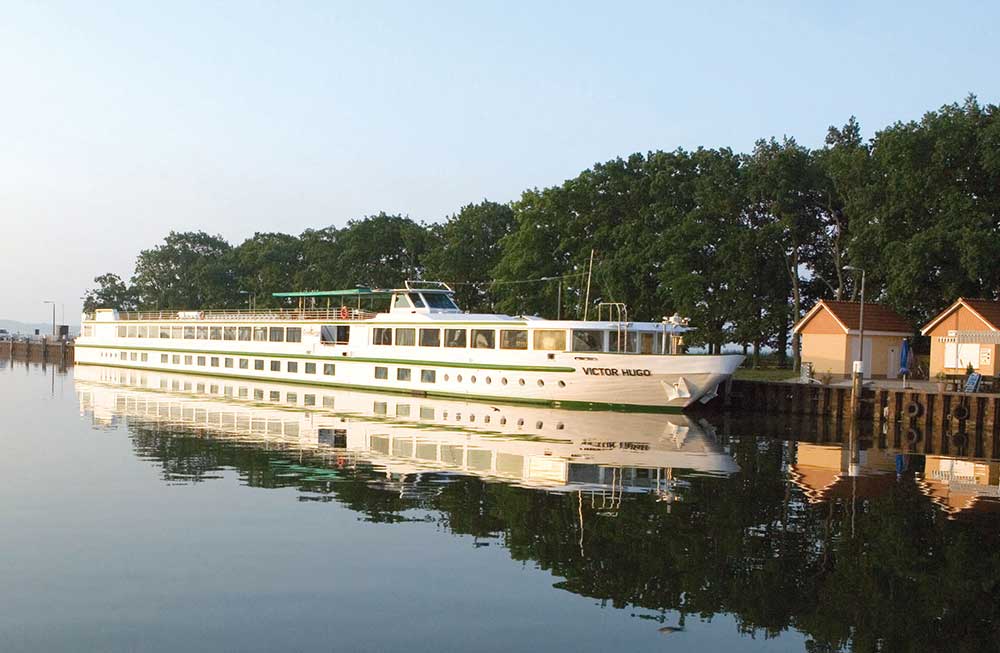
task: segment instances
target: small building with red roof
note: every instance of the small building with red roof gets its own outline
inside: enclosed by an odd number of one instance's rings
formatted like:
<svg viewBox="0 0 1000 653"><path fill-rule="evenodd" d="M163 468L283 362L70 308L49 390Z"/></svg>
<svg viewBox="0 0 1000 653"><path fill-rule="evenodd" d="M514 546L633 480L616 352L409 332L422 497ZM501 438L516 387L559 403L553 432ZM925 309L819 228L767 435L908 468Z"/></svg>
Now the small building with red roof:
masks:
<svg viewBox="0 0 1000 653"><path fill-rule="evenodd" d="M861 303L830 300L819 300L794 327L793 331L801 335L801 357L803 364L810 363L815 376L829 374L836 379L851 375L854 361L859 359L862 350L859 343L861 320ZM907 319L885 305L865 303L864 308L864 377L896 378L898 374L902 341L914 335L914 328Z"/></svg>
<svg viewBox="0 0 1000 653"><path fill-rule="evenodd" d="M1000 344L1000 301L981 299L960 298L921 328L921 334L929 336L931 342L929 372L932 377L939 373L958 375L965 373L969 365L977 372L987 376L997 376L997 351Z"/></svg>

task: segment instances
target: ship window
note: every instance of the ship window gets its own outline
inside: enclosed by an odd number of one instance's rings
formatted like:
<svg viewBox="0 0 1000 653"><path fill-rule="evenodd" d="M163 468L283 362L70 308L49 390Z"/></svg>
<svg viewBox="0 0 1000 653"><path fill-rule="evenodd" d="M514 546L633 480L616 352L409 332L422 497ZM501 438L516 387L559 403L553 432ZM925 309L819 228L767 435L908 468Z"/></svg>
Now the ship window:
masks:
<svg viewBox="0 0 1000 653"><path fill-rule="evenodd" d="M210 338L208 339L215 340L222 340L222 327L210 327Z"/></svg>
<svg viewBox="0 0 1000 653"><path fill-rule="evenodd" d="M388 377L388 368L381 366L376 366L374 369L374 379L386 380Z"/></svg>
<svg viewBox="0 0 1000 653"><path fill-rule="evenodd" d="M148 362L148 354L144 352L140 354L140 361L143 362Z"/></svg>
<svg viewBox="0 0 1000 653"><path fill-rule="evenodd" d="M626 332L610 331L608 337L609 351L614 352L637 352L637 334L633 331Z"/></svg>
<svg viewBox="0 0 1000 653"><path fill-rule="evenodd" d="M323 374L327 376L331 376L335 375L335 364L324 364L323 369Z"/></svg>
<svg viewBox="0 0 1000 653"><path fill-rule="evenodd" d="M224 367L229 368L233 368L234 364L234 358L230 358L226 357L224 361Z"/></svg>
<svg viewBox="0 0 1000 653"><path fill-rule="evenodd" d="M316 374L316 363L306 362L304 366L305 373L310 374Z"/></svg>
<svg viewBox="0 0 1000 653"><path fill-rule="evenodd" d="M270 370L275 372L279 372L281 367L281 362L279 361L274 360L270 361Z"/></svg>
<svg viewBox="0 0 1000 653"><path fill-rule="evenodd" d="M254 369L259 371L263 371L264 369L264 361L260 359L255 359L254 364Z"/></svg>
<svg viewBox="0 0 1000 653"><path fill-rule="evenodd" d="M201 340L207 340L209 331L207 326L196 326L196 339Z"/></svg>
<svg viewBox="0 0 1000 653"><path fill-rule="evenodd" d="M491 329L473 329L471 334L472 346L474 348L478 348L495 349L495 331Z"/></svg>
<svg viewBox="0 0 1000 653"><path fill-rule="evenodd" d="M264 396L264 391L261 389L254 389L254 399L257 400L263 400Z"/></svg>
<svg viewBox="0 0 1000 653"><path fill-rule="evenodd" d="M145 338L147 335L147 327L145 326L138 326L137 329L137 337L141 338Z"/></svg>
<svg viewBox="0 0 1000 653"><path fill-rule="evenodd" d="M268 338L270 342L284 342L284 328L280 327L270 327L269 330L269 338Z"/></svg>
<svg viewBox="0 0 1000 653"><path fill-rule="evenodd" d="M181 359L180 355L172 355L172 363L175 364L179 364L181 363Z"/></svg>
<svg viewBox="0 0 1000 653"><path fill-rule="evenodd" d="M416 293L409 293L409 298L415 308L423 308L426 306L420 294Z"/></svg>
<svg viewBox="0 0 1000 653"><path fill-rule="evenodd" d="M533 348L536 350L543 350L562 351L566 349L566 332L563 330L540 330L533 330Z"/></svg>
<svg viewBox="0 0 1000 653"><path fill-rule="evenodd" d="M396 409L396 416L403 417L409 417L411 414L411 408L409 404L397 404ZM435 445L431 445L432 449Z"/></svg>
<svg viewBox="0 0 1000 653"><path fill-rule="evenodd" d="M298 373L298 363L290 360L287 364L287 372L292 373Z"/></svg>
<svg viewBox="0 0 1000 653"><path fill-rule="evenodd" d="M270 401L275 402L279 402L280 400L280 391L270 391L269 396Z"/></svg>
<svg viewBox="0 0 1000 653"><path fill-rule="evenodd" d="M184 331L183 327L177 326L173 326L175 327L171 327L171 338L176 340L184 337Z"/></svg>
<svg viewBox="0 0 1000 653"><path fill-rule="evenodd" d="M267 327L253 327L253 341L264 342L262 341L267 341Z"/></svg>
<svg viewBox="0 0 1000 653"><path fill-rule="evenodd" d="M572 346L573 351L582 352L595 352L603 350L603 332L595 330L574 330Z"/></svg>
<svg viewBox="0 0 1000 653"><path fill-rule="evenodd" d="M161 354L160 361L162 363L168 363L169 358L169 354Z"/></svg>
<svg viewBox="0 0 1000 653"><path fill-rule="evenodd" d="M131 352L130 356L132 361L136 361L137 360L137 356L136 352Z"/></svg>
<svg viewBox="0 0 1000 653"><path fill-rule="evenodd" d="M397 380L402 381L411 381L411 369L407 368L397 368Z"/></svg>
<svg viewBox="0 0 1000 653"><path fill-rule="evenodd" d="M430 308L441 309L457 309L457 306L447 294L441 293L424 293L423 297Z"/></svg>
<svg viewBox="0 0 1000 653"><path fill-rule="evenodd" d="M170 332L170 327L159 327L159 338L164 339L168 339L171 337Z"/></svg>
<svg viewBox="0 0 1000 653"><path fill-rule="evenodd" d="M440 329L420 329L420 346L429 347L439 347L441 343L440 340Z"/></svg>
<svg viewBox="0 0 1000 653"><path fill-rule="evenodd" d="M127 337L132 338L138 337L137 336L137 327L133 325L129 325L127 328Z"/></svg>
<svg viewBox="0 0 1000 653"><path fill-rule="evenodd" d="M398 294L393 297L393 304L392 308L395 309L401 308L403 309L412 307L412 306L405 294Z"/></svg>
<svg viewBox="0 0 1000 653"><path fill-rule="evenodd" d="M337 344L348 344L350 337L350 325L338 325L336 329Z"/></svg>
<svg viewBox="0 0 1000 653"><path fill-rule="evenodd" d="M234 341L237 339L236 326L228 326L223 328L223 339L229 341Z"/></svg>
<svg viewBox="0 0 1000 653"><path fill-rule="evenodd" d="M420 419L431 419L431 420L435 418L435 411L433 407L421 406L419 410Z"/></svg>
<svg viewBox="0 0 1000 653"><path fill-rule="evenodd" d="M239 369L248 369L249 367L249 360L244 358L240 358L242 359L239 359Z"/></svg>
<svg viewBox="0 0 1000 653"><path fill-rule="evenodd" d="M501 335L500 344L501 349L527 349L528 345L527 330L503 330L499 331Z"/></svg>
<svg viewBox="0 0 1000 653"><path fill-rule="evenodd" d="M411 328L397 328L396 330L395 337L397 346L415 346L415 329Z"/></svg>
<svg viewBox="0 0 1000 653"><path fill-rule="evenodd" d="M252 337L252 331L251 327L241 327L243 326L237 328L237 337L239 341L251 341Z"/></svg>
<svg viewBox="0 0 1000 653"><path fill-rule="evenodd" d="M322 402L323 407L331 409L335 407L335 397L327 395L323 397Z"/></svg>
<svg viewBox="0 0 1000 653"><path fill-rule="evenodd" d="M220 361L219 357L212 357L211 360L211 366L214 367L219 367Z"/></svg>
<svg viewBox="0 0 1000 653"><path fill-rule="evenodd" d="M122 338L127 337L127 327L123 325L121 325L117 327L117 337Z"/></svg>
<svg viewBox="0 0 1000 653"><path fill-rule="evenodd" d="M205 366L206 362L206 357L204 356L198 356L197 359L197 365L200 366Z"/></svg>
<svg viewBox="0 0 1000 653"><path fill-rule="evenodd" d="M392 345L392 328L373 328L373 344L378 345Z"/></svg>
<svg viewBox="0 0 1000 653"><path fill-rule="evenodd" d="M286 395L286 402L292 404L297 404L298 399L297 397L297 393L289 392Z"/></svg>
<svg viewBox="0 0 1000 653"><path fill-rule="evenodd" d="M184 334L184 339L195 339L195 326L183 326Z"/></svg>
<svg viewBox="0 0 1000 653"><path fill-rule="evenodd" d="M315 406L316 402L316 394L303 394L303 405L308 406Z"/></svg>
<svg viewBox="0 0 1000 653"><path fill-rule="evenodd" d="M286 342L294 342L296 343L301 342L301 337L302 331L300 327L288 327L286 330Z"/></svg>
<svg viewBox="0 0 1000 653"><path fill-rule="evenodd" d="M445 329L445 346L453 348L465 348L467 342L466 333L467 333L465 329Z"/></svg>
<svg viewBox="0 0 1000 653"><path fill-rule="evenodd" d="M436 370L421 370L421 382L426 383L436 383Z"/></svg>
<svg viewBox="0 0 1000 653"><path fill-rule="evenodd" d="M237 394L239 398L244 399L248 398L249 394L249 390L246 386L238 388Z"/></svg>

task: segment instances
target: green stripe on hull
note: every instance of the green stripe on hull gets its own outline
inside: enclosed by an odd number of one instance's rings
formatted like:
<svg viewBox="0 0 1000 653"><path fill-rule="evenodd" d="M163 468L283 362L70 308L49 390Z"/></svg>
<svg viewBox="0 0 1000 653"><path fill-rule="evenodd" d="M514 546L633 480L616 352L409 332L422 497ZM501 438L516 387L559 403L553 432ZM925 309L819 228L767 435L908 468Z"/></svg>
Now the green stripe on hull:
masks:
<svg viewBox="0 0 1000 653"><path fill-rule="evenodd" d="M186 371L156 367L144 367L111 363L77 361L75 365L84 365L166 373L171 374L201 376L310 387L323 387L356 390L377 393L411 396L420 396L517 405L531 405L583 411L606 410L625 412L671 413L682 413L681 407L604 402L571 401L474 395L433 390L412 390L397 388L344 383L287 379L270 379L254 376L216 372Z"/></svg>
<svg viewBox="0 0 1000 653"><path fill-rule="evenodd" d="M459 362L402 359L343 356L323 356L308 354L291 354L272 352L251 352L220 350L181 349L177 348L145 347L130 345L108 345L76 344L80 348L107 349L169 353L253 357L262 358L267 357L353 363L383 363L401 365L432 366L458 368L509 371L556 372L572 373L577 369L572 367L552 366L520 366L512 365L463 363Z"/></svg>

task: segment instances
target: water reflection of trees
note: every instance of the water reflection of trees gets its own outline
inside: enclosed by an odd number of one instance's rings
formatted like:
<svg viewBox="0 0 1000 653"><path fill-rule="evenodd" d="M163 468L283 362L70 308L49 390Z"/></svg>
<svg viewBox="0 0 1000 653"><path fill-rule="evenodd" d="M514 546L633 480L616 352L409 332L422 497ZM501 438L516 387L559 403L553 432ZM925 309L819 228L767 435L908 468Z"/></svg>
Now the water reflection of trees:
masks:
<svg viewBox="0 0 1000 653"><path fill-rule="evenodd" d="M498 539L515 560L530 562L560 578L555 586L620 608L631 606L707 619L718 613L731 613L744 633L771 638L792 627L809 635L809 651L857 650L862 651L981 651L998 647L1000 615L1000 552L996 524L948 520L906 477L875 498L810 505L787 478L789 444L774 439L733 438L732 452L743 471L729 478L690 477L683 502L665 505L653 494L628 496L614 515L602 514L587 498L574 493L546 493L468 477L427 477L404 493L373 468L362 466L338 468L322 456L163 430L134 424L130 430L138 455L161 466L166 480L200 481L229 468L237 471L243 482L256 487L298 487L306 498L329 498L379 523L411 518L413 508L432 512L445 530L458 534Z"/></svg>

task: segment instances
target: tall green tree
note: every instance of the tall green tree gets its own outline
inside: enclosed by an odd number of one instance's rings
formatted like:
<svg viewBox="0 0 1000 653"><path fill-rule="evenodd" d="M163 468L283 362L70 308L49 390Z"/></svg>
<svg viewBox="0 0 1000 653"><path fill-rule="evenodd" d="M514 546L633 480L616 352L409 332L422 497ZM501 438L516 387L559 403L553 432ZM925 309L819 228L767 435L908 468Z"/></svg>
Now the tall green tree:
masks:
<svg viewBox="0 0 1000 653"><path fill-rule="evenodd" d="M83 309L89 312L99 308L110 308L125 311L135 310L136 306L136 300L132 288L116 274L106 273L93 278L98 287L86 290L84 300Z"/></svg>
<svg viewBox="0 0 1000 653"><path fill-rule="evenodd" d="M235 276L240 290L253 296L257 306L277 306L280 302L271 293L293 290L300 279L299 274L304 260L302 241L295 236L278 233L257 233L232 250L230 255Z"/></svg>
<svg viewBox="0 0 1000 653"><path fill-rule="evenodd" d="M171 231L162 245L140 252L131 285L135 292L139 307L146 310L215 308L234 305L238 300L230 258L231 246L220 236L212 236L204 232L175 232Z"/></svg>

